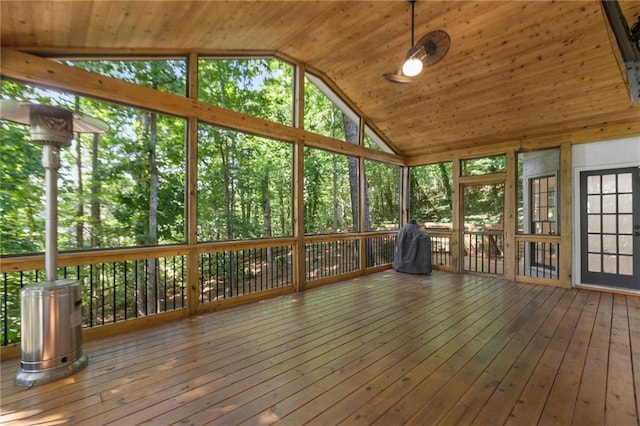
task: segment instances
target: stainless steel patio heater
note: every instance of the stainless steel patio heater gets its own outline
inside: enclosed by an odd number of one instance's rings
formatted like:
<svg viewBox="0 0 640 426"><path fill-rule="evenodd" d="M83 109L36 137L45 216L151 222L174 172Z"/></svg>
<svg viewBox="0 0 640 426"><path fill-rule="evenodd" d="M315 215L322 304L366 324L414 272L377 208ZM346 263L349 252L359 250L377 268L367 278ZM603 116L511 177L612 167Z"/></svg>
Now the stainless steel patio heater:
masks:
<svg viewBox="0 0 640 426"><path fill-rule="evenodd" d="M46 280L24 286L20 292L21 322L21 357L20 368L15 377L15 384L22 386L30 386L51 382L70 375L86 366L89 360L82 350L82 289L81 280L57 279L58 252L57 247L57 172L60 166L60 148L71 146L72 132L99 133L108 130L108 125L100 120L56 107L2 99L0 103L0 118L30 126L30 136L33 143L42 146L42 164L45 169L45 266Z"/></svg>

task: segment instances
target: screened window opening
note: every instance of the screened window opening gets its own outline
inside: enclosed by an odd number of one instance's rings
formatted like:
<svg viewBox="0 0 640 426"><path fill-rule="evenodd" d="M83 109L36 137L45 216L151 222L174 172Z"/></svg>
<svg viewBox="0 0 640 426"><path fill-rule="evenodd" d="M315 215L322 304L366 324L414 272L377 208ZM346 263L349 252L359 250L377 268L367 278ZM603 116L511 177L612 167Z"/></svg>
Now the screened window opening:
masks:
<svg viewBox="0 0 640 426"><path fill-rule="evenodd" d="M452 162L444 162L424 166L412 167L410 171L410 210L409 215L411 219L416 219L421 225L431 228L440 228L451 229L452 217Z"/></svg>
<svg viewBox="0 0 640 426"><path fill-rule="evenodd" d="M285 142L277 141L213 126L201 124L198 131L198 241L208 241L282 237L292 235L292 146Z"/></svg>
<svg viewBox="0 0 640 426"><path fill-rule="evenodd" d="M304 129L314 133L355 144L359 144L359 117L320 79L308 73L305 78L304 88L305 92L304 113L305 118L304 123Z"/></svg>
<svg viewBox="0 0 640 426"><path fill-rule="evenodd" d="M124 60L108 59L104 60L65 60L64 64L110 77L180 96L186 96L186 61L182 59L158 59Z"/></svg>
<svg viewBox="0 0 640 426"><path fill-rule="evenodd" d="M375 161L365 160L365 179L367 192L363 194L365 211L364 214L365 221L364 226L364 231L379 230L387 230L398 229L400 225L400 182L401 176L400 167Z"/></svg>
<svg viewBox="0 0 640 426"><path fill-rule="evenodd" d="M57 106L100 118L111 127L106 133L75 135L70 147L60 150L61 167L58 171L58 246L60 250L72 250L184 243L185 120L137 108L118 105L56 91L42 89L2 80L2 96L18 100ZM41 165L41 148L30 143L29 128L2 120L1 148L2 158L12 160L0 162L3 196L8 197L4 203L0 231L1 254L17 254L38 252L44 250L44 171Z"/></svg>
<svg viewBox="0 0 640 426"><path fill-rule="evenodd" d="M291 126L293 122L293 66L276 58L203 58L198 61L198 100L220 107L278 123Z"/></svg>
<svg viewBox="0 0 640 426"><path fill-rule="evenodd" d="M304 173L304 215L305 234L319 234L357 232L359 220L358 198L359 194L358 163L357 158L312 148L305 148Z"/></svg>

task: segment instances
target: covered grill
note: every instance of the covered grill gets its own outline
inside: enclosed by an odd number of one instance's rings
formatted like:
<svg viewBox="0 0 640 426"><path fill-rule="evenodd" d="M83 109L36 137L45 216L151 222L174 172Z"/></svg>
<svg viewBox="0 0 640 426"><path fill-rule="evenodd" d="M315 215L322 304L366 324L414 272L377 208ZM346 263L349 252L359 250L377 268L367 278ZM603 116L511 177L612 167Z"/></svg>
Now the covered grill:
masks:
<svg viewBox="0 0 640 426"><path fill-rule="evenodd" d="M432 271L431 260L431 243L429 234L415 220L411 220L399 230L395 244L394 259L393 267L396 271L401 272L418 274L429 273Z"/></svg>

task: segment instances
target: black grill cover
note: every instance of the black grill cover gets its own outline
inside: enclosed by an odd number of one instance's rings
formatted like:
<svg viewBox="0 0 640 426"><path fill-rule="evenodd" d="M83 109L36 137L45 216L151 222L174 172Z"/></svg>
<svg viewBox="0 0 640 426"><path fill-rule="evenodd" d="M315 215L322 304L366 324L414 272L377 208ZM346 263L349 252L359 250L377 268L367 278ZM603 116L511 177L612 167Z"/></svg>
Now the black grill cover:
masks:
<svg viewBox="0 0 640 426"><path fill-rule="evenodd" d="M431 262L431 244L429 234L414 220L412 220L399 230L395 244L394 259L394 269L399 272L412 273L416 274L429 273L432 271Z"/></svg>

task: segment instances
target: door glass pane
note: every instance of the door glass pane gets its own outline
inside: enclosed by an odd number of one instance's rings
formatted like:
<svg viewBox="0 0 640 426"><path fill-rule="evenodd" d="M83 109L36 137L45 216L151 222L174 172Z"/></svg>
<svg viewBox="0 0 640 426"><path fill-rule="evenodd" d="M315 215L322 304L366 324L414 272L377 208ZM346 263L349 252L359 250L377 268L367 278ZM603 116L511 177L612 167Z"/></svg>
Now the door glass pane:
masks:
<svg viewBox="0 0 640 426"><path fill-rule="evenodd" d="M601 256L598 254L589 254L588 257L588 271L591 272L601 272Z"/></svg>
<svg viewBox="0 0 640 426"><path fill-rule="evenodd" d="M616 191L616 175L614 174L611 174L607 175L603 175L602 178L602 193L606 194L609 193L615 193Z"/></svg>
<svg viewBox="0 0 640 426"><path fill-rule="evenodd" d="M619 221L619 233L622 234L632 234L633 232L633 216L630 214L620 214L622 215L618 215Z"/></svg>
<svg viewBox="0 0 640 426"><path fill-rule="evenodd" d="M619 243L618 252L621 254L632 255L633 253L633 237L630 235L622 235L618 236L618 245Z"/></svg>
<svg viewBox="0 0 640 426"><path fill-rule="evenodd" d="M602 232L605 233L614 234L617 232L616 227L616 215L603 215L602 218Z"/></svg>
<svg viewBox="0 0 640 426"><path fill-rule="evenodd" d="M588 194L600 194L600 176L588 176L587 179L587 186Z"/></svg>
<svg viewBox="0 0 640 426"><path fill-rule="evenodd" d="M601 198L600 195L590 195L589 197L588 195L587 208L587 213L593 214L594 213L599 213L601 212L600 203Z"/></svg>
<svg viewBox="0 0 640 426"><path fill-rule="evenodd" d="M602 198L602 212L605 213L616 213L616 195L604 195Z"/></svg>
<svg viewBox="0 0 640 426"><path fill-rule="evenodd" d="M615 255L604 255L603 258L603 268L602 272L607 273L616 274L617 272L617 256Z"/></svg>
<svg viewBox="0 0 640 426"><path fill-rule="evenodd" d="M632 200L633 202L632 194L620 194L622 195L618 195L618 212L621 213L632 213Z"/></svg>
<svg viewBox="0 0 640 426"><path fill-rule="evenodd" d="M590 234L588 237L588 251L594 253L600 253L601 251L601 242L600 235L594 235Z"/></svg>
<svg viewBox="0 0 640 426"><path fill-rule="evenodd" d="M603 252L606 253L613 253L613 254L617 253L617 239L616 235L603 235L602 238L603 248Z"/></svg>
<svg viewBox="0 0 640 426"><path fill-rule="evenodd" d="M588 232L591 233L600 233L601 231L600 220L600 216L598 215L589 215L588 218Z"/></svg>
<svg viewBox="0 0 640 426"><path fill-rule="evenodd" d="M618 174L618 192L621 193L631 193L632 191L632 175L633 174L629 173Z"/></svg>
<svg viewBox="0 0 640 426"><path fill-rule="evenodd" d="M633 257L631 256L620 256L619 259L619 269L618 273L622 275L633 275Z"/></svg>

